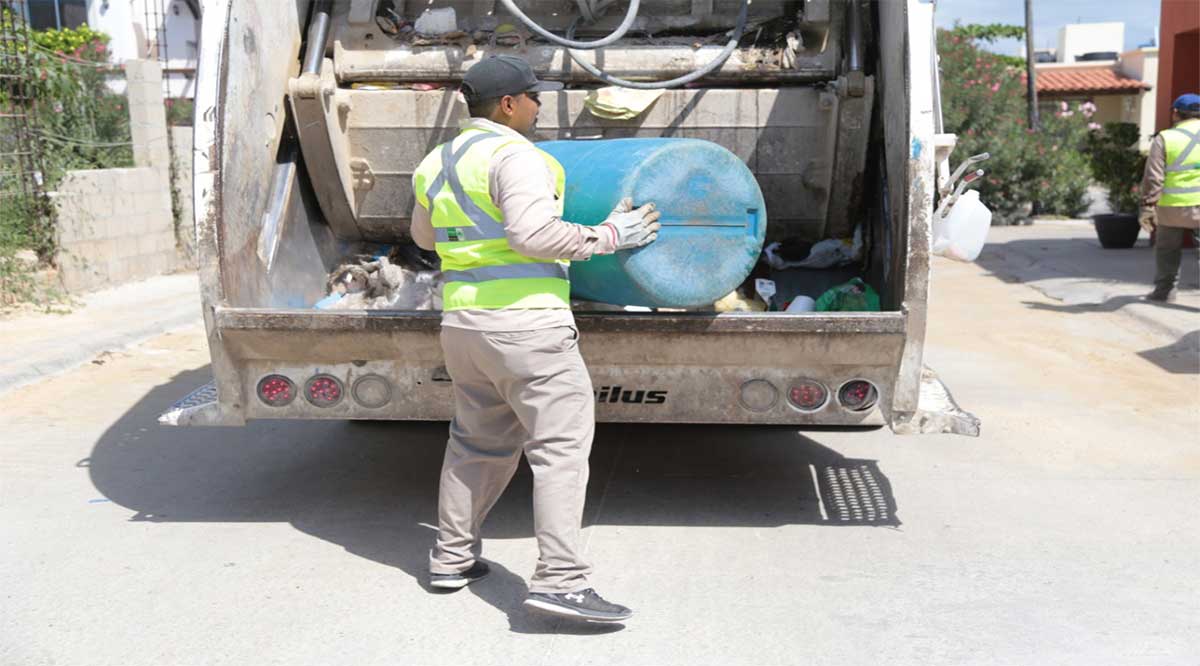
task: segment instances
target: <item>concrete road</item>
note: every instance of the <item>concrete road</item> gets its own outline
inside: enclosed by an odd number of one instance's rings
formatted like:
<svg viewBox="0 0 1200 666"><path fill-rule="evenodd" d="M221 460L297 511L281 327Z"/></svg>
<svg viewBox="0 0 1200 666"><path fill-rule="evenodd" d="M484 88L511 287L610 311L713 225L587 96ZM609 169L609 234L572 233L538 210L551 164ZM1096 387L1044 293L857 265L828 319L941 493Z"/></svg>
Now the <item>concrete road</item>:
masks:
<svg viewBox="0 0 1200 666"><path fill-rule="evenodd" d="M199 327L163 335L70 372L5 394L0 429L0 663L5 664L961 664L1196 664L1200 659L1200 363L1195 347L1200 309L1182 338L1113 308L1069 308L995 268L937 261L927 361L984 424L983 437L897 437L884 430L799 432L784 428L601 426L595 446L585 536L601 594L634 607L638 615L624 626L582 626L525 614L519 604L536 555L530 513L530 474L523 468L487 524L484 556L494 564L492 577L455 594L431 594L423 581L446 425L257 422L241 429L170 429L155 424L159 412L207 377L207 354ZM843 470L873 477L879 502L854 508L825 477Z"/></svg>

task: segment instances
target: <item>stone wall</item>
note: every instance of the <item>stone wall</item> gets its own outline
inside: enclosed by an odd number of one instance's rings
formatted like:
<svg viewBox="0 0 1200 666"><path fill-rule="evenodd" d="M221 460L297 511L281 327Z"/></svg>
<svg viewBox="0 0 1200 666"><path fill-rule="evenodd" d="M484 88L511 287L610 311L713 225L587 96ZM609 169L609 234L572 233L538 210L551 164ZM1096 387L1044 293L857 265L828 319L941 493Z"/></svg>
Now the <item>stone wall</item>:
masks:
<svg viewBox="0 0 1200 666"><path fill-rule="evenodd" d="M155 61L131 61L126 64L127 90L135 168L73 171L68 173L53 196L58 208L58 263L64 287L71 292L85 291L142 279L177 270L181 265L176 243L176 225L172 215L169 167L171 158L162 93L161 70Z"/></svg>

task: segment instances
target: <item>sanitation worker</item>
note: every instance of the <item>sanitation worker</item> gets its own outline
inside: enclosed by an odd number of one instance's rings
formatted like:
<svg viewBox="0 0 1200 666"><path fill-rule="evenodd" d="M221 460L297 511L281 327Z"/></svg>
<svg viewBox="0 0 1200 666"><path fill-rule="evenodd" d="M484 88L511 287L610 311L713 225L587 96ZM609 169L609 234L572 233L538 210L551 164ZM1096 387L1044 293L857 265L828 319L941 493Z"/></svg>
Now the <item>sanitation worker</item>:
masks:
<svg viewBox="0 0 1200 666"><path fill-rule="evenodd" d="M1147 300L1164 302L1174 299L1174 289L1179 271L1185 234L1194 234L1200 227L1200 94L1185 94L1177 98L1172 105L1172 127L1162 131L1153 139L1145 167L1141 189L1143 206L1138 220L1148 232L1157 231L1155 238L1156 271L1153 291L1146 296Z"/></svg>
<svg viewBox="0 0 1200 666"><path fill-rule="evenodd" d="M456 401L440 480L437 539L429 557L431 587L457 590L486 576L490 569L480 558L480 525L511 479L523 453L534 473L533 512L539 555L524 604L527 608L587 621L616 622L631 618L631 609L605 600L593 590L580 536L594 425L594 393L578 348L579 335L570 308L569 262L643 246L655 240L660 226L652 202L636 208L625 198L602 224L592 227L561 220L565 180L562 165L527 139L536 124L542 93L562 89L562 83L539 81L526 61L514 56L493 56L473 65L461 84L471 117L456 138L432 150L412 175L415 198L411 231L417 246L438 251L445 279L441 342Z"/></svg>

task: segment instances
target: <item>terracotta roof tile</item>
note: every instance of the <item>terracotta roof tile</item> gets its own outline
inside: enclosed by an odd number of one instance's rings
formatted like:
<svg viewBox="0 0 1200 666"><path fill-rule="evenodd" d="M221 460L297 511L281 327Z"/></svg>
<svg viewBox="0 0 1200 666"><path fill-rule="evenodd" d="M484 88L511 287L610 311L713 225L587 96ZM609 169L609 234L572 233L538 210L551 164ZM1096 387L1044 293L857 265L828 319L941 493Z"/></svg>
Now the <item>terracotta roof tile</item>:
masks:
<svg viewBox="0 0 1200 666"><path fill-rule="evenodd" d="M1131 93L1150 89L1150 85L1138 80L1123 75L1110 66L1083 68L1039 68L1036 73L1037 90L1039 94L1110 93Z"/></svg>

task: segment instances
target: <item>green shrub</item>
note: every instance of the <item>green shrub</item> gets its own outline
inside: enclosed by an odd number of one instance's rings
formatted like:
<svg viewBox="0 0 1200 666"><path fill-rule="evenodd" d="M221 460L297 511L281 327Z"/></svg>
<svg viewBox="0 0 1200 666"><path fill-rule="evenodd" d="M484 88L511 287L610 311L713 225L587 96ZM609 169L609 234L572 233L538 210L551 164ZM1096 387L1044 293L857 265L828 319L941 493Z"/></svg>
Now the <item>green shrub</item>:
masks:
<svg viewBox="0 0 1200 666"><path fill-rule="evenodd" d="M194 106L193 100L186 98L170 98L165 101L167 120L167 124L171 126L192 126L193 122Z"/></svg>
<svg viewBox="0 0 1200 666"><path fill-rule="evenodd" d="M1096 180L1107 188L1110 206L1115 213L1137 213L1140 206L1140 182L1143 174L1146 158L1138 148L1140 130L1136 123L1109 122L1090 133L1088 140L1088 152L1092 171Z"/></svg>
<svg viewBox="0 0 1200 666"><path fill-rule="evenodd" d="M109 36L86 27L64 30L29 31L4 8L2 26L27 33L7 35L7 45L0 62L0 114L0 304L32 299L40 300L26 264L15 259L20 250L33 250L42 262L50 262L55 255L54 228L55 210L47 198L30 196L24 177L38 177L46 190L54 190L67 170L131 166L133 162L127 105L124 96L112 93L106 84L109 77L120 71L107 63ZM26 113L32 117L33 142L42 149L33 164L36 174L29 174L30 164L14 157L23 125L16 120Z"/></svg>
<svg viewBox="0 0 1200 666"><path fill-rule="evenodd" d="M988 173L978 186L982 200L994 211L994 219L1001 224L1013 223L1034 214L1079 215L1086 207L1086 189L1092 178L1085 152L1088 110L1065 108L1042 117L1040 131L1034 132L1027 127L1025 85L1021 69L1013 66L1010 60L980 48L977 41L1018 35L1023 31L1011 26L957 26L951 30L938 30L944 131L957 134L956 159L987 151L992 158L980 166Z"/></svg>

